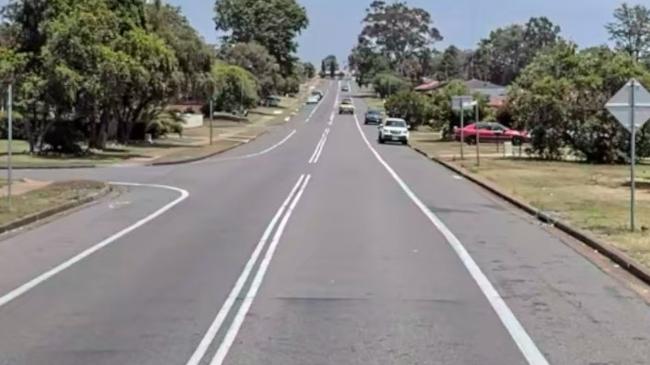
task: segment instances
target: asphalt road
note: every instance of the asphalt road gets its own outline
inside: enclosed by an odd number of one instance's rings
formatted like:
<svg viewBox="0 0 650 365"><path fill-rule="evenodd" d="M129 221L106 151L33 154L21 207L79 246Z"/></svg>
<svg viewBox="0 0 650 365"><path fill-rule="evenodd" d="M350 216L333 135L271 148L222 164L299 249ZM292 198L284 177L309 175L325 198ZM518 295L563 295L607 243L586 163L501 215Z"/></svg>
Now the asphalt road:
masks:
<svg viewBox="0 0 650 365"><path fill-rule="evenodd" d="M117 168L21 172L27 176L53 179L86 178L141 184L121 187L122 193L39 227L0 240L0 364L55 365L96 364L551 364L647 364L650 357L650 308L622 281L607 274L550 231L404 146L376 144L376 127L359 125L353 116L337 116L333 110L341 86L332 81L321 105L305 107L293 120L253 142L222 155L196 164L150 168ZM355 98L359 116L365 109L363 98Z"/></svg>

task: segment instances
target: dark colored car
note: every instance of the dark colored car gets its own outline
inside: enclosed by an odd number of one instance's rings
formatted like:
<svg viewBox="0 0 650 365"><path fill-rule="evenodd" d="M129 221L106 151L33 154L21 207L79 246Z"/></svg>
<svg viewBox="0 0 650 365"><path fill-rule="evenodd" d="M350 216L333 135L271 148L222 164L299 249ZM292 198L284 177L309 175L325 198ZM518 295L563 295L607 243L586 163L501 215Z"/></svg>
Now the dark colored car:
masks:
<svg viewBox="0 0 650 365"><path fill-rule="evenodd" d="M378 110L374 110L370 110L369 109L365 115L365 119L364 124L377 124L377 125L381 124L383 118L382 113L382 112Z"/></svg>
<svg viewBox="0 0 650 365"><path fill-rule="evenodd" d="M530 135L525 131L519 131L507 128L499 123L479 122L480 123L471 124L462 129L463 138L466 143L473 144L477 142L477 134L481 142L490 142L495 143L512 142L513 145L519 145L530 142ZM455 128L455 139L460 142L461 139L461 128Z"/></svg>

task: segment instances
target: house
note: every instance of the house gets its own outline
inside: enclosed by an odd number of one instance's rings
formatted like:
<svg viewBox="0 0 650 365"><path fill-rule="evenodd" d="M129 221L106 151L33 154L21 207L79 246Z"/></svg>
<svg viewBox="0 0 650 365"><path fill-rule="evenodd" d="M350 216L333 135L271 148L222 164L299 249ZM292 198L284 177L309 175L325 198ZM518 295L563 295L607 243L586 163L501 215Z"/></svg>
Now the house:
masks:
<svg viewBox="0 0 650 365"><path fill-rule="evenodd" d="M489 82L476 79L472 79L464 82L465 86L469 89L469 94L475 94L477 93L488 97L489 99L488 105L493 108L499 108L506 104L507 98L507 89L506 87ZM449 82L434 80L429 80L413 89L418 92L432 92L445 86Z"/></svg>

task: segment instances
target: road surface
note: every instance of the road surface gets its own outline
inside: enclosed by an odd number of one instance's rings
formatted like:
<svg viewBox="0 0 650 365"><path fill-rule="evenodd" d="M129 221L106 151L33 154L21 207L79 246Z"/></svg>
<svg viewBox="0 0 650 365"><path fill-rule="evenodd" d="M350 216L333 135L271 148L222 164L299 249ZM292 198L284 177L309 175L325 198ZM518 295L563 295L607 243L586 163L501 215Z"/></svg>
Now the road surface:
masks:
<svg viewBox="0 0 650 365"><path fill-rule="evenodd" d="M646 364L650 356L650 309L623 281L609 276L549 230L404 146L376 144L376 126L363 126L353 117L334 114L341 83L329 82L324 100L317 106L307 106L291 121L249 144L209 160L178 166L22 172L29 176L53 179L90 178L123 183L121 193L54 221L0 240L0 364L54 365L101 364L509 364ZM365 109L364 98L355 98L359 116Z"/></svg>

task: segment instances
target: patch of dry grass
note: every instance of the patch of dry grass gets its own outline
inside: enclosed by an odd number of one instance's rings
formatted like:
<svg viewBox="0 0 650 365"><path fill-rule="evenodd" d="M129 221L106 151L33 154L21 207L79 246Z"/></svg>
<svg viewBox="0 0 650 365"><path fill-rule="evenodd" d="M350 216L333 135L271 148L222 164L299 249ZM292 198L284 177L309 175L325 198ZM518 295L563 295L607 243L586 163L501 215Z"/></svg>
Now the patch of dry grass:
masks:
<svg viewBox="0 0 650 365"><path fill-rule="evenodd" d="M27 216L60 206L65 204L83 199L98 193L104 188L105 184L100 182L90 181L69 181L54 183L40 189L35 190L13 197L12 202L12 208L8 210L8 203L5 197L0 198L0 225L4 225Z"/></svg>
<svg viewBox="0 0 650 365"><path fill-rule="evenodd" d="M495 150L495 146L487 146L479 168L475 162L475 146L470 146L465 150L469 153L464 161L459 160L459 145L454 142L440 142L435 135L426 133L415 133L412 144L431 155L460 166L494 183L507 192L556 217L567 221L582 229L590 231L628 254L650 269L650 187L646 184L640 184L637 193L637 226L643 229L635 233L629 232L629 166L596 165L574 162L541 161L525 158L520 159L504 158L495 152L490 156L489 149ZM637 167L637 173L640 180L650 180L650 165L642 164Z"/></svg>

